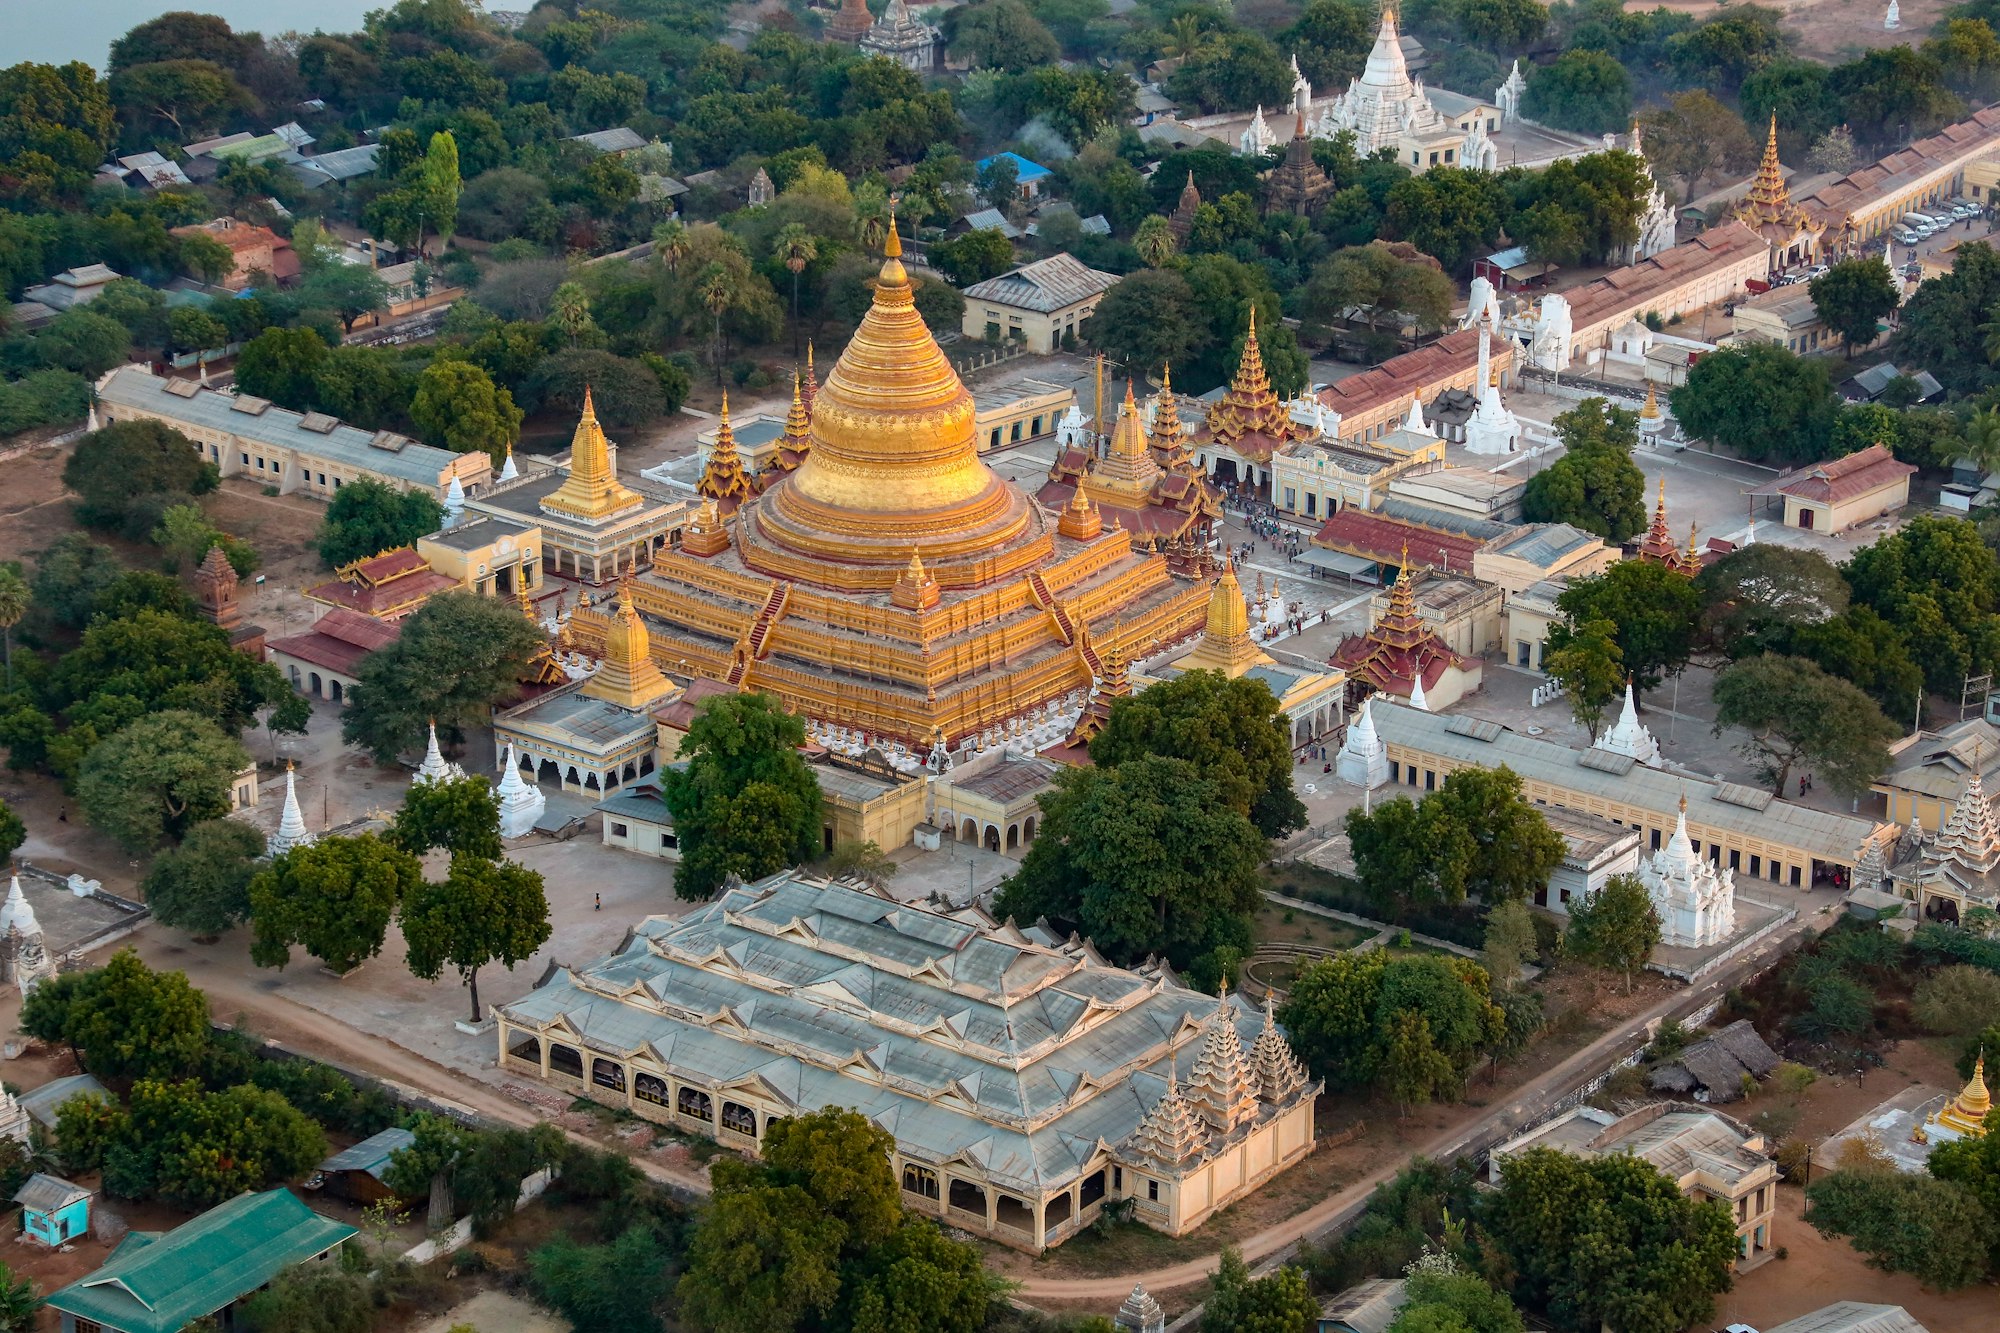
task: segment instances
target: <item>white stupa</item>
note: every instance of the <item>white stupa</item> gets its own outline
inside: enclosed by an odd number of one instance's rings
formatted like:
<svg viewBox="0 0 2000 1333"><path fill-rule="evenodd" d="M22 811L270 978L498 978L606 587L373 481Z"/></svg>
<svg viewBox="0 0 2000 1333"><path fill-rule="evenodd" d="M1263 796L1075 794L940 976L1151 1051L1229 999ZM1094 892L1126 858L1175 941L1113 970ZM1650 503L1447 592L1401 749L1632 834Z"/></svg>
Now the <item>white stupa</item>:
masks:
<svg viewBox="0 0 2000 1333"><path fill-rule="evenodd" d="M461 766L443 758L436 733L434 720L429 725L428 743L425 757L412 780L418 782L451 781L467 776Z"/></svg>
<svg viewBox="0 0 2000 1333"><path fill-rule="evenodd" d="M1417 674L1413 680L1411 693L1408 699L1408 705L1420 711L1429 711L1426 697L1424 692L1421 674Z"/></svg>
<svg viewBox="0 0 2000 1333"><path fill-rule="evenodd" d="M1261 156L1269 152L1273 141L1260 104L1256 109L1252 120L1239 137L1239 150L1243 155Z"/></svg>
<svg viewBox="0 0 2000 1333"><path fill-rule="evenodd" d="M314 838L307 828L296 796L295 773L292 763L287 763L286 792L278 828L267 840L266 853L274 858L296 848L312 844Z"/></svg>
<svg viewBox="0 0 2000 1333"><path fill-rule="evenodd" d="M12 876L4 906L0 906L0 963L4 965L4 980L16 985L24 997L43 979L55 974L54 962L47 953L43 931L24 894L17 870ZM10 1095L0 1094L0 1136L20 1137L11 1133L12 1113L19 1112Z"/></svg>
<svg viewBox="0 0 2000 1333"><path fill-rule="evenodd" d="M1513 453L1517 448L1521 434L1520 422L1503 403L1491 371L1490 347L1492 332L1491 324L1483 319L1479 322L1480 338L1477 371L1477 407L1465 426L1467 452L1477 455L1496 455Z"/></svg>
<svg viewBox="0 0 2000 1333"><path fill-rule="evenodd" d="M455 473L451 479L444 498L443 524L446 529L454 526L462 515L466 501L466 495L459 477Z"/></svg>
<svg viewBox="0 0 2000 1333"><path fill-rule="evenodd" d="M1389 764L1386 747L1372 721L1372 697L1364 700L1353 722L1349 725L1346 736L1336 760L1336 774L1341 780L1370 790L1389 780Z"/></svg>
<svg viewBox="0 0 2000 1333"><path fill-rule="evenodd" d="M1659 916L1661 925L1660 943L1667 947L1708 948L1734 933L1733 871L1694 852L1687 827L1686 800L1682 797L1674 833L1651 860L1642 860L1638 874Z"/></svg>
<svg viewBox="0 0 2000 1333"><path fill-rule="evenodd" d="M504 772L497 786L500 808L499 812L500 832L504 838L517 838L527 836L546 810L546 798L536 785L523 779L511 741L506 747L502 761Z"/></svg>
<svg viewBox="0 0 2000 1333"><path fill-rule="evenodd" d="M1618 720L1593 742L1593 748L1627 756L1643 764L1657 765L1661 756L1660 747L1648 729L1637 718L1632 681L1628 678L1622 711Z"/></svg>
<svg viewBox="0 0 2000 1333"><path fill-rule="evenodd" d="M1437 431L1426 421L1422 401L1413 394L1410 409L1401 429L1411 434L1435 438Z"/></svg>
<svg viewBox="0 0 2000 1333"><path fill-rule="evenodd" d="M1520 117L1520 103L1526 88L1526 81L1521 71L1518 57L1513 62L1509 75L1495 92L1495 102L1502 114L1502 124L1512 124Z"/></svg>
<svg viewBox="0 0 2000 1333"><path fill-rule="evenodd" d="M1900 14L1898 0L1889 0L1883 26L1885 31L1895 31L1900 29Z"/></svg>
<svg viewBox="0 0 2000 1333"><path fill-rule="evenodd" d="M515 480L520 476L513 454L511 443L507 447L505 457L500 471L497 476L497 480L503 482Z"/></svg>

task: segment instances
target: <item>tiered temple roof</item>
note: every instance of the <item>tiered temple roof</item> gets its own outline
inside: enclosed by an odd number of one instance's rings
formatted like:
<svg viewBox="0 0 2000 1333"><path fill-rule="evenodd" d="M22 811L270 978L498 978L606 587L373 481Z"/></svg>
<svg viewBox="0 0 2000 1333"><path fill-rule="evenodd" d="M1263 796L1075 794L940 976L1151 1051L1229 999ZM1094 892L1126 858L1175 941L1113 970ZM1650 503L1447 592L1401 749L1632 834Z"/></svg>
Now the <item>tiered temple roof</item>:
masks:
<svg viewBox="0 0 2000 1333"><path fill-rule="evenodd" d="M1148 438L1131 382L1101 459L1084 442L1061 450L1036 498L1047 508L1064 511L1080 492L1110 521L1116 521L1140 540L1159 545L1191 537L1206 543L1209 529L1220 511L1218 498L1187 454L1169 389L1155 416L1156 431L1165 429L1164 449ZM1176 465L1170 470L1161 461L1163 451ZM1163 418L1172 422L1162 429Z"/></svg>
<svg viewBox="0 0 2000 1333"><path fill-rule="evenodd" d="M1776 124L1773 112L1766 146L1758 173L1749 192L1737 206L1734 216L1759 233L1773 247L1781 251L1804 235L1817 235L1824 227L1809 212L1792 202L1778 153Z"/></svg>
<svg viewBox="0 0 2000 1333"><path fill-rule="evenodd" d="M1210 410L1202 432L1207 440L1228 448L1248 462L1267 464L1273 452L1308 436L1311 432L1291 420L1288 410L1272 389L1261 356L1253 309L1237 373L1228 391Z"/></svg>
<svg viewBox="0 0 2000 1333"><path fill-rule="evenodd" d="M355 611L378 620L395 621L415 612L433 595L459 587L455 578L436 572L413 546L392 548L336 568L334 579L306 588L304 595L310 600Z"/></svg>
<svg viewBox="0 0 2000 1333"><path fill-rule="evenodd" d="M1434 689L1447 669L1466 666L1468 661L1445 644L1418 614L1407 554L1383 615L1365 634L1348 637L1337 646L1330 660L1351 678L1363 681L1375 690L1408 699L1420 688Z"/></svg>
<svg viewBox="0 0 2000 1333"><path fill-rule="evenodd" d="M1176 206L1168 218L1168 227L1179 243L1184 245L1190 233L1197 213L1203 201L1190 170Z"/></svg>
<svg viewBox="0 0 2000 1333"><path fill-rule="evenodd" d="M604 659L580 692L634 711L646 710L674 694L678 688L666 678L650 656L649 633L634 607L630 578L620 582L615 610L604 636Z"/></svg>
<svg viewBox="0 0 2000 1333"><path fill-rule="evenodd" d="M611 461L609 442L595 414L592 392L587 386L581 415L573 437L568 476L557 490L541 499L541 508L552 515L584 523L601 523L643 508L647 501L618 481Z"/></svg>
<svg viewBox="0 0 2000 1333"><path fill-rule="evenodd" d="M1665 494L1665 476L1659 480L1655 511L1647 533L1637 546L1636 555L1639 559L1662 565L1691 577L1700 570L1700 557L1696 555L1692 569L1687 566L1687 554L1677 542L1670 531Z"/></svg>
<svg viewBox="0 0 2000 1333"><path fill-rule="evenodd" d="M732 514L752 495L752 486L737 449L729 416L726 390L722 401L716 439L696 488L697 492L713 501L724 518ZM801 405L795 393L795 407Z"/></svg>

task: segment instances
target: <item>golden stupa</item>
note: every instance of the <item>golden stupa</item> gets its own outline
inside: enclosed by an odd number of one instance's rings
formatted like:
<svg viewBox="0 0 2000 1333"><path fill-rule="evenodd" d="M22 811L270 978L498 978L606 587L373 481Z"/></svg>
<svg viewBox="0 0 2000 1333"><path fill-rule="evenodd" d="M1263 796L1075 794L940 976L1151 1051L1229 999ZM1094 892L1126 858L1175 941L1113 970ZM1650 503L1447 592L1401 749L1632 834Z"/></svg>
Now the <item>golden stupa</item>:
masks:
<svg viewBox="0 0 2000 1333"><path fill-rule="evenodd" d="M1984 1062L1983 1049L1978 1056L1972 1076L1960 1094L1954 1098L1937 1114L1933 1123L1967 1138L1979 1138L1985 1135L1987 1118L1992 1108L1991 1098L1983 1073Z"/></svg>
<svg viewBox="0 0 2000 1333"><path fill-rule="evenodd" d="M1134 551L1131 534L1117 523L1070 525L989 469L977 454L972 398L920 319L892 229L870 309L835 367L807 400L811 438L795 470L777 477L732 515L721 515L727 538L660 554L630 596L651 630L650 655L662 667L776 695L796 714L925 748L940 730L949 744L1091 687L1103 668L1099 650L1174 642L1202 628L1206 585L1173 577L1163 556Z"/></svg>

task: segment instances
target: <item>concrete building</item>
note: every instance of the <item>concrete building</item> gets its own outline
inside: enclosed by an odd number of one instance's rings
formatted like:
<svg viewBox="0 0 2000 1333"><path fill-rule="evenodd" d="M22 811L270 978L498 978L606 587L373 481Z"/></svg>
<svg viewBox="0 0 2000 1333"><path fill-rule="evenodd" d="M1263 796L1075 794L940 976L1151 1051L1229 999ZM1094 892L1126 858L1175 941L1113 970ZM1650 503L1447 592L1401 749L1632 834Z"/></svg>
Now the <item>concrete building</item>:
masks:
<svg viewBox="0 0 2000 1333"><path fill-rule="evenodd" d="M1774 493L1782 498L1784 525L1832 535L1903 508L1909 503L1910 479L1918 468L1898 460L1879 442L1853 454L1794 470L1758 489L1760 493Z"/></svg>
<svg viewBox="0 0 2000 1333"><path fill-rule="evenodd" d="M171 229L171 234L178 237L205 236L220 243L231 252L232 265L216 284L233 290L249 286L253 274L264 273L282 286L297 280L301 271L301 264L288 239L279 236L268 228L229 217L218 217L205 222Z"/></svg>
<svg viewBox="0 0 2000 1333"><path fill-rule="evenodd" d="M1108 1202L1128 1200L1131 1218L1168 1234L1184 1234L1311 1152L1316 1085L1303 1073L1271 1015L1185 989L1163 968L1111 968L1087 942L1063 940L1045 928L1001 925L974 906L944 911L790 870L750 885L734 884L684 918L648 917L619 952L583 968L555 970L543 986L496 1010L501 1068L754 1154L772 1118L833 1106L854 1107L896 1138L891 1164L905 1207L1030 1253L1058 1244L1095 1220Z"/></svg>
<svg viewBox="0 0 2000 1333"><path fill-rule="evenodd" d="M830 853L839 842L871 842L888 852L910 844L915 827L926 819L926 789L923 777L899 771L884 761L867 757L851 758L829 754L813 763L821 794L821 850Z"/></svg>
<svg viewBox="0 0 2000 1333"><path fill-rule="evenodd" d="M1893 824L1940 830L1950 821L1969 776L1976 770L1985 784L2000 788L2000 727L1977 716L1936 730L1925 731L1904 738L1889 747L1894 767L1869 787L1885 799L1884 818Z"/></svg>
<svg viewBox="0 0 2000 1333"><path fill-rule="evenodd" d="M1021 342L1031 353L1050 354L1092 316L1104 293L1119 281L1118 275L1091 269L1068 254L1057 254L965 288L962 330L967 338Z"/></svg>
<svg viewBox="0 0 2000 1333"><path fill-rule="evenodd" d="M1043 814L1036 799L1051 788L1057 765L1045 759L1010 757L1000 752L955 767L931 780L932 821L954 840L1018 855L1033 841Z"/></svg>
<svg viewBox="0 0 2000 1333"><path fill-rule="evenodd" d="M1801 356L1840 348L1841 338L1825 326L1811 297L1809 284L1798 283L1772 289L1738 304L1734 318L1737 338L1772 343Z"/></svg>
<svg viewBox="0 0 2000 1333"><path fill-rule="evenodd" d="M624 788L593 806L601 815L601 840L604 845L669 860L679 860L678 837L673 820L657 786L646 784Z"/></svg>
<svg viewBox="0 0 2000 1333"><path fill-rule="evenodd" d="M1597 816L1552 806L1540 806L1539 810L1550 827L1565 839L1565 853L1544 887L1536 891L1534 903L1566 916L1573 898L1586 897L1598 891L1612 876L1636 872L1640 862L1640 832Z"/></svg>
<svg viewBox="0 0 2000 1333"><path fill-rule="evenodd" d="M395 641L401 631L399 622L379 620L346 607L332 607L305 633L268 640L269 660L283 672L295 690L340 704L358 682L361 664L369 655Z"/></svg>
<svg viewBox="0 0 2000 1333"><path fill-rule="evenodd" d="M1377 508L1399 479L1436 464L1418 452L1399 452L1371 447L1341 445L1321 440L1297 443L1273 455L1271 462L1273 501L1282 512L1317 519L1352 506L1366 511ZM1430 437L1440 460L1444 451L1444 441Z"/></svg>
<svg viewBox="0 0 2000 1333"><path fill-rule="evenodd" d="M329 500L341 486L359 479L372 479L402 490L422 490L442 500L454 478L468 491L488 484L493 469L484 452L457 454L427 446L391 431L365 431L322 413L298 413L253 396L206 389L193 380L159 377L143 366L124 365L107 372L95 385L103 422L144 419L157 420L185 434L225 478L243 475L287 493L301 492Z"/></svg>
<svg viewBox="0 0 2000 1333"><path fill-rule="evenodd" d="M1519 523L1526 478L1464 466L1417 471L1391 479L1387 488L1388 496L1481 522Z"/></svg>
<svg viewBox="0 0 2000 1333"><path fill-rule="evenodd" d="M1564 523L1523 525L1480 547L1472 556L1471 571L1474 577L1499 587L1510 598L1535 585L1553 579L1571 579L1599 575L1620 559L1618 550L1594 535Z"/></svg>
<svg viewBox="0 0 2000 1333"><path fill-rule="evenodd" d="M1034 378L1024 378L1007 383L985 387L974 392L976 438L982 453L1008 445L1037 441L1052 436L1062 415L1077 403L1072 387Z"/></svg>
<svg viewBox="0 0 2000 1333"><path fill-rule="evenodd" d="M1543 670L1543 659L1549 628L1555 622L1565 618L1558 605L1558 598L1567 586L1567 580L1544 580L1508 597L1505 606L1503 639L1507 661L1518 668Z"/></svg>
<svg viewBox="0 0 2000 1333"><path fill-rule="evenodd" d="M1536 803L1593 814L1644 832L1647 850L1659 850L1676 827L1680 802L1685 795L1691 848L1695 853L1732 870L1739 885L1751 879L1800 889L1855 867L1865 844L1879 835L1876 821L1804 807L1774 798L1768 791L1639 764L1628 756L1583 750L1511 731L1495 722L1467 715L1448 716L1378 702L1373 719L1389 751L1393 780L1417 791L1433 790L1456 769L1508 767L1521 777L1525 796Z"/></svg>
<svg viewBox="0 0 2000 1333"><path fill-rule="evenodd" d="M1985 107L1966 119L1835 180L1797 202L1823 226L1827 244L1850 256L1862 243L1882 236L1896 225L1903 214L1956 196L1967 188L1967 173L1975 164L2000 159L2000 107Z"/></svg>
<svg viewBox="0 0 2000 1333"><path fill-rule="evenodd" d="M483 596L514 597L523 592L534 593L546 586L541 560L542 532L539 524L487 516L460 523L417 540L416 551L436 574L451 579L457 586Z"/></svg>
<svg viewBox="0 0 2000 1333"><path fill-rule="evenodd" d="M1765 1333L1928 1333L1927 1329L1901 1306L1843 1300L1768 1328Z"/></svg>
<svg viewBox="0 0 2000 1333"><path fill-rule="evenodd" d="M1489 1175L1496 1183L1504 1176L1507 1161L1534 1149L1545 1148L1584 1158L1631 1154L1647 1161L1679 1186L1683 1194L1697 1201L1717 1201L1729 1208L1738 1236L1737 1272L1748 1271L1773 1257L1776 1247L1772 1237L1778 1182L1776 1162L1761 1133L1720 1112L1696 1106L1659 1102L1620 1117L1587 1105L1570 1111L1548 1124L1494 1147L1489 1158Z"/></svg>
<svg viewBox="0 0 2000 1333"><path fill-rule="evenodd" d="M47 283L23 288L23 300L37 302L59 312L85 305L97 298L108 285L122 276L104 264L93 264L66 270L54 275Z"/></svg>

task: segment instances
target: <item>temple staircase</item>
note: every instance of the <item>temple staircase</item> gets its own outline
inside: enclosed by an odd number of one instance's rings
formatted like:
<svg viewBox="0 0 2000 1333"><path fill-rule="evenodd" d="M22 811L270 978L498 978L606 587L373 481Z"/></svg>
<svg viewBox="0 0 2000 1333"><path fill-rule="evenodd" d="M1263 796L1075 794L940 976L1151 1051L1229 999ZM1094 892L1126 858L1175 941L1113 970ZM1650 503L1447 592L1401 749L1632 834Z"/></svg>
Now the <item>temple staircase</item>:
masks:
<svg viewBox="0 0 2000 1333"><path fill-rule="evenodd" d="M1081 629L1070 615L1065 604L1055 598L1038 570L1029 570L1026 577L1037 604L1050 614L1055 623L1063 643L1076 647L1080 655L1087 664L1094 678L1102 674L1101 662L1086 632Z"/></svg>
<svg viewBox="0 0 2000 1333"><path fill-rule="evenodd" d="M785 582L777 582L739 645L725 682L733 686L741 685L751 662L765 658L770 633L777 620L781 617L791 585Z"/></svg>

